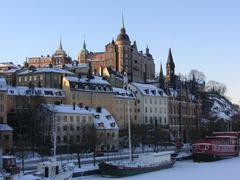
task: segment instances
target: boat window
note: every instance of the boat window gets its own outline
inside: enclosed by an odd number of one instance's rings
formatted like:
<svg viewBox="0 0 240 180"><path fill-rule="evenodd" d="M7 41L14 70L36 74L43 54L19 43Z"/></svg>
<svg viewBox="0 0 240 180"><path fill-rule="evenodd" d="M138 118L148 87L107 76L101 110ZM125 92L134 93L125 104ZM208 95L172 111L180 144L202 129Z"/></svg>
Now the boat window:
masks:
<svg viewBox="0 0 240 180"><path fill-rule="evenodd" d="M48 167L45 167L45 177L49 177L49 174L48 176L49 172Z"/></svg>
<svg viewBox="0 0 240 180"><path fill-rule="evenodd" d="M59 166L56 166L56 175L59 174Z"/></svg>

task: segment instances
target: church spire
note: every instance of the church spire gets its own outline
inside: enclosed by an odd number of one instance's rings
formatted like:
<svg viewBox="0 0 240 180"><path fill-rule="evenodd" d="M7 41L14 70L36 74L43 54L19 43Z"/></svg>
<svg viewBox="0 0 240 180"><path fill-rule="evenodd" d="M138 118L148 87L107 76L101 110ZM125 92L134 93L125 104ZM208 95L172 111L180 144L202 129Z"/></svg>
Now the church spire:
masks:
<svg viewBox="0 0 240 180"><path fill-rule="evenodd" d="M147 44L146 50L146 54L149 54L149 48Z"/></svg>
<svg viewBox="0 0 240 180"><path fill-rule="evenodd" d="M122 28L125 29L124 22L124 16L122 12Z"/></svg>
<svg viewBox="0 0 240 180"><path fill-rule="evenodd" d="M61 49L63 49L62 46L62 36L60 36L60 42L59 49L63 50Z"/></svg>
<svg viewBox="0 0 240 180"><path fill-rule="evenodd" d="M86 50L86 46L85 39L84 37L83 45L83 49Z"/></svg>
<svg viewBox="0 0 240 180"><path fill-rule="evenodd" d="M164 85L165 81L164 83L164 78L162 66L162 62L161 61L160 67L159 80L159 87L162 89L164 89Z"/></svg>
<svg viewBox="0 0 240 180"><path fill-rule="evenodd" d="M163 77L163 71L162 67L162 63L161 61L160 68L160 77Z"/></svg>
<svg viewBox="0 0 240 180"><path fill-rule="evenodd" d="M167 58L167 63L174 63L173 60L171 49L172 48L169 48L168 59Z"/></svg>

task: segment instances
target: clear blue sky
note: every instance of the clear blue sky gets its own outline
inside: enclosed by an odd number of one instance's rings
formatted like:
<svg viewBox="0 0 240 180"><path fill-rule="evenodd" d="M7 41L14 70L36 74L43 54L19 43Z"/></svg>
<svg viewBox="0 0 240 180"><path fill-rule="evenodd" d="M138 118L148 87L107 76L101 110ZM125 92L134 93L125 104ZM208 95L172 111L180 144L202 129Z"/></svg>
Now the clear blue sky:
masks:
<svg viewBox="0 0 240 180"><path fill-rule="evenodd" d="M95 51L104 51L104 45L117 36L121 25L121 14L124 13L126 30L130 37L131 41L136 40L139 50L144 49L148 45L152 54L155 59L156 69L158 72L160 61L165 65L169 46L172 48L177 73L188 74L191 69L197 69L204 72L208 80L215 80L223 83L227 85L228 90L227 94L234 102L239 103L240 99L240 31L240 1L226 0L200 0L196 1L190 0L164 0L84 0L15 0L1 0L0 5L0 61L12 61L18 64L22 64L26 57L45 55L53 53L58 46L60 35L63 39L63 47L69 55L75 58L82 45L84 34L86 37L86 41L88 50Z"/></svg>

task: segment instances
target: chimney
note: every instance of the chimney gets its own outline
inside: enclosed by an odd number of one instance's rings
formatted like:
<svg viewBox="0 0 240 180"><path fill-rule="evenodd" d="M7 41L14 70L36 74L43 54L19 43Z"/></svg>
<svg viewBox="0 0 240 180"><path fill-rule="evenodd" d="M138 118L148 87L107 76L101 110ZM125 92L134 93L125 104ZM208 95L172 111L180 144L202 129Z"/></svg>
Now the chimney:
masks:
<svg viewBox="0 0 240 180"><path fill-rule="evenodd" d="M101 113L102 109L101 107L97 107L96 110L97 113Z"/></svg>
<svg viewBox="0 0 240 180"><path fill-rule="evenodd" d="M78 107L79 105L79 108L83 108L83 103L79 103Z"/></svg>
<svg viewBox="0 0 240 180"><path fill-rule="evenodd" d="M73 110L75 110L75 102L73 102Z"/></svg>

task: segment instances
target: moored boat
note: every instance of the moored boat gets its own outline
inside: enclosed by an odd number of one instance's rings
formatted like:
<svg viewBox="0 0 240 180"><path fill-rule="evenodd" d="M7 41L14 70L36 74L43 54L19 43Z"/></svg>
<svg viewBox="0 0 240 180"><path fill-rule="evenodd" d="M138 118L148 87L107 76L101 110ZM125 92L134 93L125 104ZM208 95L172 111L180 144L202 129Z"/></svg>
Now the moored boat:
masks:
<svg viewBox="0 0 240 180"><path fill-rule="evenodd" d="M224 158L232 157L240 155L239 154L239 133L237 132L213 132L213 136L209 136L204 139L196 141L192 146L193 156L193 160L196 161L212 161Z"/></svg>
<svg viewBox="0 0 240 180"><path fill-rule="evenodd" d="M155 153L143 154L139 155L138 159L137 159L133 161L112 163L108 162L100 162L99 167L101 175L105 176L120 177L130 176L149 172L156 171L173 167L174 163L175 163L175 159L171 159L171 152L158 152L160 153Z"/></svg>

